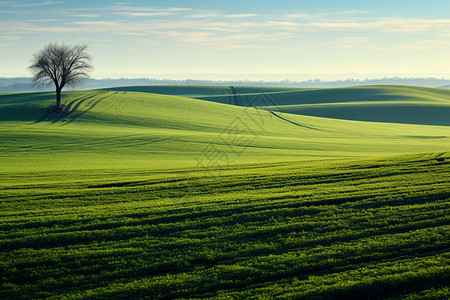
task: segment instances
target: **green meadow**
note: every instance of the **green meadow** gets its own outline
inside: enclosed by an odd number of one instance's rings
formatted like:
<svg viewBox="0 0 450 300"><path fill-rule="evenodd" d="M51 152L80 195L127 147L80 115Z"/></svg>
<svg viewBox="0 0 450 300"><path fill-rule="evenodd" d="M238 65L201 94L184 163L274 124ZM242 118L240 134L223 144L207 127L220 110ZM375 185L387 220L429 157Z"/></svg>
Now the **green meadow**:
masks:
<svg viewBox="0 0 450 300"><path fill-rule="evenodd" d="M248 87L147 86L113 88L105 90L64 92L62 101L68 109L63 113L54 110L54 92L0 94L0 299L105 299L138 298L161 299L246 299L445 299L450 297L450 219L450 90L402 86L365 86L352 88L322 89Z"/></svg>
<svg viewBox="0 0 450 300"><path fill-rule="evenodd" d="M284 112L294 114L363 121L450 126L450 89L444 89L406 86L358 86L360 87L319 89L248 87L235 87L234 92L238 94L240 101L245 107L249 104L274 111ZM222 103L231 104L236 104L233 98L229 87L183 87L146 86L142 87L135 87L115 88L110 90L149 92L184 96ZM265 93L267 97L261 98L261 93Z"/></svg>

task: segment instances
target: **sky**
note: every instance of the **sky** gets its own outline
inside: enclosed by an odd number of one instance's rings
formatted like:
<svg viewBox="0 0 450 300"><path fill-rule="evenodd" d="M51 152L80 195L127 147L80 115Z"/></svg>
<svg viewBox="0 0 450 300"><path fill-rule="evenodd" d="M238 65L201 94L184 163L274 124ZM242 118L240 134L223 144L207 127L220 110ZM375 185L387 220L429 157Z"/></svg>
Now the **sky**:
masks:
<svg viewBox="0 0 450 300"><path fill-rule="evenodd" d="M0 1L0 77L31 76L27 68L33 54L51 42L88 45L88 52L93 56L94 70L91 77L98 78L142 77L180 79L242 79L261 80L286 79L295 80L312 79L377 78L383 76L422 77L439 77L450 78L450 0L409 1L399 0L356 1L346 0L247 1L243 0L213 1L189 1L177 0L151 1L85 1L34 0L18 1Z"/></svg>

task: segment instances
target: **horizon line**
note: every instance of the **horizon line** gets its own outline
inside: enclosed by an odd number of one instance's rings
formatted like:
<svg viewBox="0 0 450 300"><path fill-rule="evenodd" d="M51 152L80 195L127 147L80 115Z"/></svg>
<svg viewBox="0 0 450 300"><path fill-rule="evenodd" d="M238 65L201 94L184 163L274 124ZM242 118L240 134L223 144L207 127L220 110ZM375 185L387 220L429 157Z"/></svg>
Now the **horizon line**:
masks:
<svg viewBox="0 0 450 300"><path fill-rule="evenodd" d="M176 81L187 80L212 81L257 81L268 82L273 81L277 82L288 81L297 82L314 80L339 81L346 81L350 80L361 81L391 79L425 79L446 80L450 80L450 74L446 73L424 73L420 74L400 73L375 73L371 74L359 73L352 73L330 74L332 73L316 74L288 73L270 73L265 74L257 73L233 74L213 73L195 73L191 74L187 73L167 73L165 74L97 74L97 76L92 76L87 79L102 80L115 80L126 79L135 80L139 79L158 80L172 80ZM252 76L250 75L263 77L272 76L307 76L310 78L235 78L224 78L230 76ZM9 74L7 75L0 75L0 78L4 79L27 78L32 78L31 74ZM218 78L191 78L188 76L213 76ZM337 76L342 78L323 78L328 76L332 77ZM177 77L179 76L185 78L169 78L172 77ZM355 77L341 77L344 76L353 76ZM223 76L222 79L218 77Z"/></svg>

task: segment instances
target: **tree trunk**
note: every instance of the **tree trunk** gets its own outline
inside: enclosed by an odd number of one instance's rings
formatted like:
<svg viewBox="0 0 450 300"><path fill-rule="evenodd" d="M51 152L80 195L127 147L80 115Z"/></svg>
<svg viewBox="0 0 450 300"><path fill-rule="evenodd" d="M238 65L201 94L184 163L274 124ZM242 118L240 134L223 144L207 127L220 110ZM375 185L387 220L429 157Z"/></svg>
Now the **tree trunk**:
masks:
<svg viewBox="0 0 450 300"><path fill-rule="evenodd" d="M61 108L61 91L60 89L56 89L56 105L60 110Z"/></svg>

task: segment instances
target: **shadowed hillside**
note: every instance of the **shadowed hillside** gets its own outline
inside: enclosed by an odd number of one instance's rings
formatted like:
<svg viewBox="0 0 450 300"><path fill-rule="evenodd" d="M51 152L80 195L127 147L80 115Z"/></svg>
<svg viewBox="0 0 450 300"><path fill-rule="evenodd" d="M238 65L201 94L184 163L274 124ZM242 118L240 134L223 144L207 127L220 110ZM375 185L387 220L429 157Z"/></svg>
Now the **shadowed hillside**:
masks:
<svg viewBox="0 0 450 300"><path fill-rule="evenodd" d="M405 86L366 86L346 88L320 89L278 88L248 87L184 87L180 86L170 87L146 86L148 87L131 87L117 88L113 90L122 90L170 94L234 105L245 106L256 106L273 111L285 112L293 114L363 121L450 126L450 90L430 88ZM263 92L264 98L260 97Z"/></svg>

